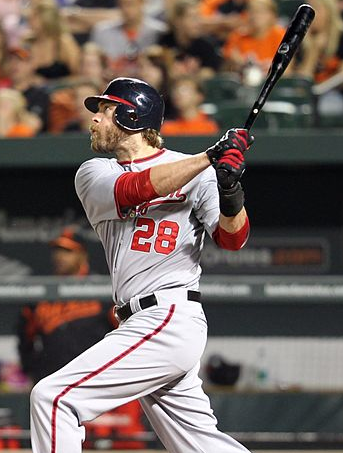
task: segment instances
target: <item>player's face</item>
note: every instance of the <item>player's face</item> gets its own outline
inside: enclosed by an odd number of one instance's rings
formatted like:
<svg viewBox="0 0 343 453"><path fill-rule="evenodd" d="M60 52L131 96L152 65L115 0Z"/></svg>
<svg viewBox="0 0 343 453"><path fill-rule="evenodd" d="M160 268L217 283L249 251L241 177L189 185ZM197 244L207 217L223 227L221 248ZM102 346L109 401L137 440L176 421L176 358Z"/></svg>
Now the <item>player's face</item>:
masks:
<svg viewBox="0 0 343 453"><path fill-rule="evenodd" d="M113 154L120 143L127 137L127 133L118 127L112 120L116 105L112 102L101 102L99 105L99 109L92 119L92 124L90 128L91 136L91 147L94 152L104 154Z"/></svg>

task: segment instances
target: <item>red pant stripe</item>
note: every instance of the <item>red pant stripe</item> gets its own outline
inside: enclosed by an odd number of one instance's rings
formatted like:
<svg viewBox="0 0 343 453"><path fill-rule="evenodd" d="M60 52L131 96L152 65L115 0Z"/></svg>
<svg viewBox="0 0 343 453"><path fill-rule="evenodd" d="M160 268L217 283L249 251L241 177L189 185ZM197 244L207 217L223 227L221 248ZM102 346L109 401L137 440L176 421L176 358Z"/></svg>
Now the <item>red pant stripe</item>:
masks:
<svg viewBox="0 0 343 453"><path fill-rule="evenodd" d="M154 331L146 335L140 340L132 346L105 364L101 367L85 376L76 382L68 386L59 394L55 398L53 402L52 415L52 419L51 426L52 430L51 453L56 453L56 434L57 414L58 404L60 399L64 396L71 390L75 388L94 377L98 375L102 372L128 355L160 332L168 324L172 317L175 310L175 305L171 305L169 312L167 316L164 320L161 325L157 327Z"/></svg>

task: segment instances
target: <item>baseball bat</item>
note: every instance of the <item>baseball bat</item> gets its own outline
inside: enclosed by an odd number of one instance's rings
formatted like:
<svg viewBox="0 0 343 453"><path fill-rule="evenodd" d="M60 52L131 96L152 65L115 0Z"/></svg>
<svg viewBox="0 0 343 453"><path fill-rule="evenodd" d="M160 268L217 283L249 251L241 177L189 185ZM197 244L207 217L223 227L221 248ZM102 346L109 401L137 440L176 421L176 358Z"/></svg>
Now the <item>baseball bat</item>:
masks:
<svg viewBox="0 0 343 453"><path fill-rule="evenodd" d="M267 77L257 98L247 118L244 128L250 130L273 88L288 66L294 54L299 47L315 16L315 11L309 4L301 4L298 8L290 22L270 66Z"/></svg>

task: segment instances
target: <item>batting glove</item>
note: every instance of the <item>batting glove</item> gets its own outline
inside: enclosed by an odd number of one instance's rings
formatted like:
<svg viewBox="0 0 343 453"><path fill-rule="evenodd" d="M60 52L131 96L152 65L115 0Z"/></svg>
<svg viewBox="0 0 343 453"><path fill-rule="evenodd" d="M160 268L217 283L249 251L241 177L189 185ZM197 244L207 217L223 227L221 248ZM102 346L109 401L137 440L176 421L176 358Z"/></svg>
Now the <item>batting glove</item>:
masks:
<svg viewBox="0 0 343 453"><path fill-rule="evenodd" d="M255 138L250 135L248 131L244 129L234 129L229 131L225 146L231 145L225 149L217 160L215 167L218 184L220 211L224 216L229 217L237 215L244 205L244 192L239 182L245 170L245 165L244 152L249 149Z"/></svg>
<svg viewBox="0 0 343 453"><path fill-rule="evenodd" d="M248 130L244 129L234 128L227 131L220 140L211 147L206 150L207 155L212 165L216 168L218 162L225 152L229 150L237 150L243 153L250 147L254 140L254 137L250 135Z"/></svg>

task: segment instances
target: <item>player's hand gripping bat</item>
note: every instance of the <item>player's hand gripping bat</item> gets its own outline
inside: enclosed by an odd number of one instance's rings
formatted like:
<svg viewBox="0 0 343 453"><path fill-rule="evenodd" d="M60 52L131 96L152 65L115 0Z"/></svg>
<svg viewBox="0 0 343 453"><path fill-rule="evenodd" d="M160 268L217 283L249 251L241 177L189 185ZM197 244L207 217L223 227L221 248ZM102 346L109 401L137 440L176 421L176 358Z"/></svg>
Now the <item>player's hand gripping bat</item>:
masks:
<svg viewBox="0 0 343 453"><path fill-rule="evenodd" d="M302 4L297 10L292 18L270 66L267 77L257 98L247 118L243 129L250 130L273 88L288 66L297 49L298 49L315 16L315 11L309 4ZM216 172L219 185L227 185L230 180L232 169L226 164L219 161L219 165L216 166ZM224 137L231 131L227 131Z"/></svg>
<svg viewBox="0 0 343 453"><path fill-rule="evenodd" d="M302 4L297 10L292 19L279 46L270 66L268 74L256 101L255 102L247 118L244 128L250 130L271 91L288 66L294 54L299 47L315 16L315 11L309 4Z"/></svg>

